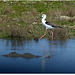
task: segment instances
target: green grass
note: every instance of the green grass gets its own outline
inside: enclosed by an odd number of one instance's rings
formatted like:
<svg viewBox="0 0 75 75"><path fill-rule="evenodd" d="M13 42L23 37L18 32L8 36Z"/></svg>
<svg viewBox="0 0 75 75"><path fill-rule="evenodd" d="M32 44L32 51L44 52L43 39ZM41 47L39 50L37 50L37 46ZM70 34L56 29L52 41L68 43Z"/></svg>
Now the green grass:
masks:
<svg viewBox="0 0 75 75"><path fill-rule="evenodd" d="M51 22L64 28L64 24L65 26L65 30L61 29L56 29L54 30L53 28L54 36L55 38L53 39L62 39L75 37L75 30L73 28L69 28L69 26L74 26L75 24L75 20L65 20L55 19L56 17L63 16L67 16L71 17L71 18L75 16L75 1L67 1L69 2L65 1L24 1L26 2L22 1L12 1L12 2L10 1L6 2L0 1L0 38L15 38L19 39L17 38L30 39L34 39L35 37L39 37L38 38L42 36L44 34L45 28L42 26L41 21L41 17L42 19L41 15L44 14L42 13L47 14L47 19L45 19ZM46 38L51 39L51 35L49 31L48 29L47 34L45 37Z"/></svg>

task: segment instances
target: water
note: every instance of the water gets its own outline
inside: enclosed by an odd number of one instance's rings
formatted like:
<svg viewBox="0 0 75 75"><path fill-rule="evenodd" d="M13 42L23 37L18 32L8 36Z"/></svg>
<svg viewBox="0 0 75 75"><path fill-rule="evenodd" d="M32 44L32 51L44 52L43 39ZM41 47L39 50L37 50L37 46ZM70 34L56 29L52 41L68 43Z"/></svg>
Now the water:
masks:
<svg viewBox="0 0 75 75"><path fill-rule="evenodd" d="M52 45L52 41L50 41L46 39L42 39L37 42L33 40L12 40L0 39L0 73L75 73L75 39L70 39L61 41L57 40L59 41L53 41L53 43ZM12 52L16 52L20 54L28 53L32 53L32 54L41 56L43 57L36 58L26 59L21 57L17 58L5 57L3 55L11 53ZM47 58L46 56L51 56L51 58Z"/></svg>

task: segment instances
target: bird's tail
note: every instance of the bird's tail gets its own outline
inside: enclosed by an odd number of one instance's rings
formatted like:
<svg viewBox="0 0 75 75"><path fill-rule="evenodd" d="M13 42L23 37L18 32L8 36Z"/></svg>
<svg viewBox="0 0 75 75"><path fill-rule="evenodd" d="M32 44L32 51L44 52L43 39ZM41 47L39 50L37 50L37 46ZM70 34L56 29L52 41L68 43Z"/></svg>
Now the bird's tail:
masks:
<svg viewBox="0 0 75 75"><path fill-rule="evenodd" d="M59 26L58 26L55 28L63 28Z"/></svg>

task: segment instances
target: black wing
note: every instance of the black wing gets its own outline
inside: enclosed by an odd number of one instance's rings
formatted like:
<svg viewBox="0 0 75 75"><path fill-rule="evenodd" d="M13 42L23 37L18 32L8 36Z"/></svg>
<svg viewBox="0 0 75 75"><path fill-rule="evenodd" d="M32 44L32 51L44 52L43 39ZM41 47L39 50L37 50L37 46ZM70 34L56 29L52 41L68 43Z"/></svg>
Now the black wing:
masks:
<svg viewBox="0 0 75 75"><path fill-rule="evenodd" d="M45 23L48 25L49 25L55 28L61 28L63 27L57 26L51 23L46 21Z"/></svg>

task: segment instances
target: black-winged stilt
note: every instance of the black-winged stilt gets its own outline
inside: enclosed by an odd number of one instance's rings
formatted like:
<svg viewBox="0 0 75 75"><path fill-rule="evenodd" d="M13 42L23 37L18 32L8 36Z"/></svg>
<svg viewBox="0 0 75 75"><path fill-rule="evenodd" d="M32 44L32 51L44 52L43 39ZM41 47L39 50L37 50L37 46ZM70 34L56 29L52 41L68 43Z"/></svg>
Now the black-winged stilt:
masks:
<svg viewBox="0 0 75 75"><path fill-rule="evenodd" d="M50 23L45 20L46 19L46 15L44 14L42 14L42 25L46 28L45 31L44 35L39 38L41 39L42 38L46 35L47 29L59 28L63 28L62 27L54 25L55 24ZM50 31L52 35L52 41L53 39L53 31Z"/></svg>

